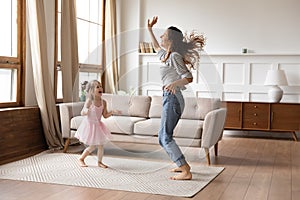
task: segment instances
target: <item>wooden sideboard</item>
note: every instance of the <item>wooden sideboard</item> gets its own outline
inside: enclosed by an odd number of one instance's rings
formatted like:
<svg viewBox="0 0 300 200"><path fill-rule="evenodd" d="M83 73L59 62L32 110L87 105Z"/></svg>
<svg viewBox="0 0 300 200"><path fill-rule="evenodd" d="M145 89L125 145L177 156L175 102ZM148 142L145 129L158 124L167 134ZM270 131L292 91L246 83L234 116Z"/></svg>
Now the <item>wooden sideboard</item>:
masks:
<svg viewBox="0 0 300 200"><path fill-rule="evenodd" d="M296 103L271 103L249 102L241 102L227 101L229 102L224 102L224 106L227 107L227 116L225 124L225 129L242 130L251 130L266 131L287 132L291 132L295 141L297 138L296 131L300 131L300 104Z"/></svg>

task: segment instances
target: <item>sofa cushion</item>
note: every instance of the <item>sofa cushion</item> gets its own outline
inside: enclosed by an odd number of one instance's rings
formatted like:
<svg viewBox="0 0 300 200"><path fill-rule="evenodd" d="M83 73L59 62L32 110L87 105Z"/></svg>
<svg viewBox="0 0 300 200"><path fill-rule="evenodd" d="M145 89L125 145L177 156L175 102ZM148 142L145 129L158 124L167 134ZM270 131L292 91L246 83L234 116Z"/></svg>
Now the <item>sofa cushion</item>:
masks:
<svg viewBox="0 0 300 200"><path fill-rule="evenodd" d="M131 100L129 109L129 113L131 116L144 117L149 117L149 111L151 103L151 97L149 96L131 96Z"/></svg>
<svg viewBox="0 0 300 200"><path fill-rule="evenodd" d="M190 97L186 97L184 98L185 102L185 107L181 117L183 119L192 119L203 120L205 117L207 113L220 107L220 99L215 98L202 98ZM162 97L160 96L152 96L151 106L149 112L149 117L152 118L159 118L161 117L162 105Z"/></svg>
<svg viewBox="0 0 300 200"><path fill-rule="evenodd" d="M145 118L149 116L149 112L151 100L151 96L131 96L107 94L103 94L103 99L105 99L107 103L107 109L108 111L115 110L120 110L122 116L128 116L141 117Z"/></svg>
<svg viewBox="0 0 300 200"><path fill-rule="evenodd" d="M220 107L220 100L216 98L217 99L211 98L202 98L190 97L186 97L185 100L185 107L181 117L183 119L197 119L204 120L205 116L211 111L216 109Z"/></svg>
<svg viewBox="0 0 300 200"><path fill-rule="evenodd" d="M156 136L158 135L158 131L160 126L161 119L159 118L151 118L144 121L140 121L136 123L135 122L134 129L134 134L141 135Z"/></svg>
<svg viewBox="0 0 300 200"><path fill-rule="evenodd" d="M102 121L112 133L131 134L133 134L134 126L135 123L141 121L146 120L146 118L137 117L119 116L112 116L108 118L102 118Z"/></svg>
<svg viewBox="0 0 300 200"><path fill-rule="evenodd" d="M162 96L153 96L151 97L152 101L151 99L151 104L149 112L149 117L152 118L159 118L161 117L162 107Z"/></svg>
<svg viewBox="0 0 300 200"><path fill-rule="evenodd" d="M202 136L203 122L204 121L200 120L181 119L180 119L177 125L174 130L174 137L181 138L193 138L200 139Z"/></svg>
<svg viewBox="0 0 300 200"><path fill-rule="evenodd" d="M174 137L181 138L195 138L200 139L202 135L203 122L202 120L198 120L180 119L175 129L174 130ZM161 119L159 118L151 118L149 119L144 121L140 121L135 124L134 127L134 134L140 135L157 136L160 127Z"/></svg>

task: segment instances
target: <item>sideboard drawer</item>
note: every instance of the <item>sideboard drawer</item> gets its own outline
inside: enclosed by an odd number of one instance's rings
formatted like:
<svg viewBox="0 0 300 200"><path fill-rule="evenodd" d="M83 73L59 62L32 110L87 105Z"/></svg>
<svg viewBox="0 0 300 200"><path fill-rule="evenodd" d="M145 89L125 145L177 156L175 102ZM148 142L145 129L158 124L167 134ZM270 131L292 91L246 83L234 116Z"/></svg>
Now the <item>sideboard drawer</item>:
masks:
<svg viewBox="0 0 300 200"><path fill-rule="evenodd" d="M242 125L244 129L269 129L269 124L270 108L269 104L259 103L244 103L243 106L243 121Z"/></svg>
<svg viewBox="0 0 300 200"><path fill-rule="evenodd" d="M300 108L299 104L295 104L289 103L291 104L285 104L275 103L271 105L271 130L280 131L284 130L287 131L296 131L294 130L300 131Z"/></svg>

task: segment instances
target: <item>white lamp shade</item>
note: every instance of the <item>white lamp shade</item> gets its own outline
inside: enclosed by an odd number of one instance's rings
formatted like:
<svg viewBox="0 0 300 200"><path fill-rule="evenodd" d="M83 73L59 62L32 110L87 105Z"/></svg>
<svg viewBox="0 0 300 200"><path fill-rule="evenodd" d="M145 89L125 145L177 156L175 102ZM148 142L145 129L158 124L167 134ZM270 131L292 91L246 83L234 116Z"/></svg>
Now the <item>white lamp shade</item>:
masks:
<svg viewBox="0 0 300 200"><path fill-rule="evenodd" d="M284 71L282 70L269 70L267 73L267 75L264 85L272 85L270 86L276 85L280 85L278 86L284 85L288 85L286 76Z"/></svg>

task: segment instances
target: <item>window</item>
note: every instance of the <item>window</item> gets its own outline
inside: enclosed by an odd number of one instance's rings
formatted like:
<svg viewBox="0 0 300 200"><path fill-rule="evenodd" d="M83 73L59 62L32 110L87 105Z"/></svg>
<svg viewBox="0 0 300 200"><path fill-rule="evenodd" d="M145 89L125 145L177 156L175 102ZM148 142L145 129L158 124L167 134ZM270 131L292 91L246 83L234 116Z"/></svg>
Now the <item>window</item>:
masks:
<svg viewBox="0 0 300 200"><path fill-rule="evenodd" d="M23 8L24 0L0 0L0 11L1 15L0 24L1 29L0 46L0 93L1 91L0 100L0 107L18 106L22 105L22 97L23 91L21 90L22 86L22 82L21 73L23 68L23 64L22 45L26 42L22 40L23 36L21 33L21 28L25 26L23 26Z"/></svg>
<svg viewBox="0 0 300 200"><path fill-rule="evenodd" d="M80 69L79 70L79 82L78 89L81 90L81 83L95 79L99 80L102 72L101 59L101 54L102 49L101 45L102 41L102 33L103 25L102 27L103 15L103 0L76 0L77 25L78 47L78 53ZM58 0L58 21L57 19L58 27L58 53L57 82L57 99L62 99L62 85L60 65L59 64L61 60L60 44L61 10L61 0Z"/></svg>

